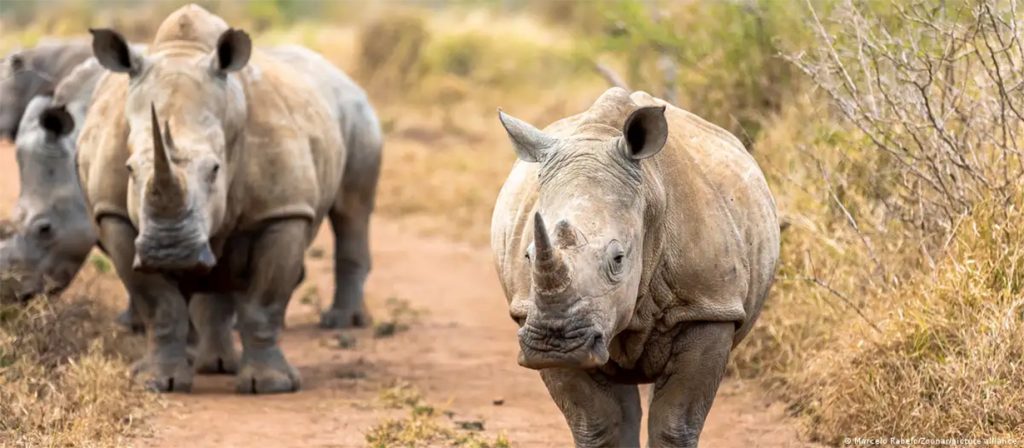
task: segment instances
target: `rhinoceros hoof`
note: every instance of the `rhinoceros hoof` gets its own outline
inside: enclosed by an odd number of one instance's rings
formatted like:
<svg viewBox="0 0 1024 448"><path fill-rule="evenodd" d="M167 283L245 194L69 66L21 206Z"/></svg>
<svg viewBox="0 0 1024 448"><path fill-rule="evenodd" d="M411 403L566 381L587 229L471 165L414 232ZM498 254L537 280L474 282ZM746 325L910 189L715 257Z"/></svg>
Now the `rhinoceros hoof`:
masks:
<svg viewBox="0 0 1024 448"><path fill-rule="evenodd" d="M321 316L320 327L327 329L361 328L368 326L373 322L366 310L361 308L353 310L345 309L333 308L322 313Z"/></svg>
<svg viewBox="0 0 1024 448"><path fill-rule="evenodd" d="M193 369L185 358L174 361L158 361L149 356L135 363L132 370L133 378L148 389L158 392L190 392L193 384Z"/></svg>
<svg viewBox="0 0 1024 448"><path fill-rule="evenodd" d="M207 349L200 347L197 351L195 363L196 372L202 374L235 374L239 369L239 363L237 354L233 350L223 349L221 350Z"/></svg>
<svg viewBox="0 0 1024 448"><path fill-rule="evenodd" d="M275 363L254 363L244 364L236 378L236 392L246 394L263 394L297 392L300 387L300 377L297 371L285 362Z"/></svg>

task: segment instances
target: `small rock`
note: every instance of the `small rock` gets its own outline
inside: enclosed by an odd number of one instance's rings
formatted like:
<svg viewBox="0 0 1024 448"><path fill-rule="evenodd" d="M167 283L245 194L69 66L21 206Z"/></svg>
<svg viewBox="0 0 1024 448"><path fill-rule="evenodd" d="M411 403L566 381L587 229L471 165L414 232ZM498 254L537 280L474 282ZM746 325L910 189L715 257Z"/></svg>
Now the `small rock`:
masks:
<svg viewBox="0 0 1024 448"><path fill-rule="evenodd" d="M338 348L345 349L349 349L355 347L357 341L355 337L350 334L343 332L339 332L337 338Z"/></svg>
<svg viewBox="0 0 1024 448"><path fill-rule="evenodd" d="M460 428L464 430L477 431L484 431L484 422L481 420L469 420L467 421L456 421L455 424Z"/></svg>
<svg viewBox="0 0 1024 448"><path fill-rule="evenodd" d="M504 399L500 397L498 398L496 398L492 401L493 405L498 406L500 406L504 404Z"/></svg>
<svg viewBox="0 0 1024 448"><path fill-rule="evenodd" d="M374 338L382 338L389 337L395 334L398 326L393 322L386 321L378 323L374 327Z"/></svg>

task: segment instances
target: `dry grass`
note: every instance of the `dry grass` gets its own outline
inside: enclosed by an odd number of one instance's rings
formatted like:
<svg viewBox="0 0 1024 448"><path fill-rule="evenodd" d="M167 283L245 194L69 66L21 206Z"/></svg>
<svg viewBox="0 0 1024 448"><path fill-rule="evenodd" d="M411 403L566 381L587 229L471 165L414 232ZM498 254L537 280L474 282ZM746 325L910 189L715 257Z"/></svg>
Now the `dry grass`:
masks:
<svg viewBox="0 0 1024 448"><path fill-rule="evenodd" d="M768 176L784 219L790 224L783 234L782 261L775 286L755 329L733 353L732 374L763 379L776 396L790 402L795 413L805 417L809 436L834 445L846 436L885 437L912 434L929 437L1020 435L1024 428L1024 304L1022 239L1024 232L1020 198L1006 209L988 203L962 219L944 248L927 250L920 236L901 222L879 220L871 166L879 161L868 151L855 150L865 144L856 133L836 122L818 99L807 95L794 97L777 116L767 121L759 139L757 157Z"/></svg>
<svg viewBox="0 0 1024 448"><path fill-rule="evenodd" d="M465 425L457 425L452 422L443 423L442 414L450 420L453 415L426 402L418 390L407 383L399 381L392 386L382 389L379 394L379 401L384 407L409 410L409 416L402 418L388 418L371 428L366 435L367 444L373 448L443 446L465 448L507 448L512 445L502 433L492 439L478 432L465 429ZM478 421L480 429L484 423Z"/></svg>
<svg viewBox="0 0 1024 448"><path fill-rule="evenodd" d="M978 197L981 204L957 216L947 232L928 232L890 210L914 205L894 194L894 162L863 130L845 121L817 95L795 93L777 114L768 116L754 146L789 227L783 234L782 261L776 285L759 322L747 340L734 351L733 373L764 378L778 396L790 402L795 412L805 417L810 437L837 445L846 436L882 437L910 435L929 437L965 437L1018 435L1024 432L1024 380L1021 351L1024 347L1024 292L1021 272L1022 204L1020 193L1006 201L1001 193ZM872 124L882 131L905 138L935 130L920 126L906 132L903 120L881 121ZM954 117L945 123L953 138L968 138L984 130ZM961 100L996 104L988 91L972 89ZM965 153L974 160L1004 149L980 144ZM883 70L885 79L905 79L901 74ZM928 36L928 30L917 30L918 36ZM1006 164L1019 164L1012 156Z"/></svg>
<svg viewBox="0 0 1024 448"><path fill-rule="evenodd" d="M880 330L856 320L848 321L835 345L843 349L819 352L801 371L792 375L793 389L808 391L797 394L798 402L806 404L805 412L813 418L812 435L833 444L846 435L883 436L913 433L938 437L987 437L1024 434L1024 216L1019 209L1012 211L1013 220L1003 222L989 204L960 223L949 254L933 273L921 275L895 291L873 298L870 316Z"/></svg>
<svg viewBox="0 0 1024 448"><path fill-rule="evenodd" d="M1024 241L1020 198L997 207L990 202L960 217L954 233L925 236L886 210L892 192L886 184L894 160L880 155L865 135L841 119L829 102L779 61L777 43L794 52L823 48L807 40L790 2L757 1L757 16L731 17L748 11L729 2L703 12L683 2L671 14L702 14L640 30L647 14L641 9L626 22L583 13L577 33L518 14L498 19L492 12L462 10L427 13L413 9L391 16L384 12L362 16L365 27L295 22L258 32L257 43L301 43L317 49L368 87L387 133L378 213L412 223L414 229L484 244L494 199L515 158L494 113L497 106L538 126L585 109L607 85L587 68L593 49L573 43L610 41L617 45L601 56L616 67L637 67L629 81L654 86L664 81L655 70L661 44L680 47L677 92L682 102L750 141L789 226L783 235L782 261L776 285L753 332L733 353L732 375L761 378L806 421L810 436L830 444L847 435L992 436L1024 433L1024 324L1021 264ZM81 300L34 306L2 321L2 393L17 393L20 399L0 401L0 428L30 444L63 443L91 440L113 443L139 427L130 417L146 410L145 399L127 386L122 352L109 346L114 331L78 310L107 314L111 311ZM448 424L416 391L401 385L384 392L383 402L408 410L408 417L384 420L366 435L370 446L506 446L508 441L475 439ZM26 43L45 33L42 25L28 27ZM579 11L560 4L554 16L578 16ZM4 32L0 48L24 37ZM622 34L622 22L646 33ZM116 396L122 405L92 406ZM56 401L31 401L42 390ZM70 326L78 337L58 336ZM686 38L666 36L662 32L686 33ZM54 346L71 347L57 355ZM896 129L899 139L911 136Z"/></svg>
<svg viewBox="0 0 1024 448"><path fill-rule="evenodd" d="M58 301L40 297L28 304L0 304L0 439L17 446L104 446L123 445L128 437L145 432L144 419L156 401L155 396L141 391L129 378L128 360L141 354L141 339L121 333L113 323L114 309L87 297L99 295L100 288L86 279L81 279L74 290ZM100 274L92 267L83 275L94 278Z"/></svg>

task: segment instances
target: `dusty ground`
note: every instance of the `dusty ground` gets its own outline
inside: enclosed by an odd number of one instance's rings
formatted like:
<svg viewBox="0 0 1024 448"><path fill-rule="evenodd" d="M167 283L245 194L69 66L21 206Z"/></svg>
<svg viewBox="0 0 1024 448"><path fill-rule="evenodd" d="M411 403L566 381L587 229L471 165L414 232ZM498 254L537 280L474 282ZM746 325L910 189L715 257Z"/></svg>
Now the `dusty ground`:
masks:
<svg viewBox="0 0 1024 448"><path fill-rule="evenodd" d="M453 420L482 420L489 435L505 433L514 447L558 447L571 445L571 437L559 411L551 401L537 374L516 364L515 328L508 316L487 248L427 237L393 219L377 217L374 221L372 240L375 267L368 284L368 302L377 319L386 316L388 299L398 299L421 311L408 330L386 338L374 338L372 329L348 332L357 342L353 348L340 348L338 332L317 329L317 306L327 306L333 290L330 265L331 235L324 227L307 262L308 282L297 291L290 307L283 342L286 354L303 376L303 390L295 394L272 396L235 396L231 376L199 377L192 395L166 395L165 405L153 419L153 432L138 440L140 446L174 447L237 446L365 446L365 432L386 417L403 417L407 411L389 410L375 404L380 389L396 380L405 380L422 391L429 402L454 412ZM702 435L702 447L803 447L793 422L787 419L780 405L767 403L753 384L729 379L722 387ZM0 211L7 213L17 196L17 178L13 148L5 143L0 144ZM505 400L501 406L493 404L497 398Z"/></svg>

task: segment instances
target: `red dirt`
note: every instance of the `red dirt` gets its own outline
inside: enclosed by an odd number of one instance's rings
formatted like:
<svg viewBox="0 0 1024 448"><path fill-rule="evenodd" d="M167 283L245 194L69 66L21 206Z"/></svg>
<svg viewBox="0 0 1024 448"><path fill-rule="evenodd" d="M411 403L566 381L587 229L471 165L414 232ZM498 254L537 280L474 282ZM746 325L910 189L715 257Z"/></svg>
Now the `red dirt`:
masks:
<svg viewBox="0 0 1024 448"><path fill-rule="evenodd" d="M297 291L289 309L283 344L286 355L302 374L304 386L299 393L273 396L243 396L234 394L232 376L198 376L193 393L166 395L165 405L152 420L153 433L137 441L139 445L162 447L238 446L366 446L365 433L384 418L404 416L409 412L383 409L374 404L379 390L396 379L407 381L423 392L429 402L454 412L454 419L483 420L489 436L505 433L514 447L571 447L571 436L561 415L549 397L537 373L516 365L515 325L510 321L488 248L421 236L395 219L377 217L373 223L372 246L375 266L367 287L368 303L376 318L384 317L387 298L399 298L422 312L407 331L377 340L370 330L350 331L357 341L354 348L340 349L337 332L317 329L318 301L327 306L333 290L330 256L332 238L325 225L315 243L320 256L307 258L307 282ZM794 422L786 417L781 405L767 402L755 384L729 379L722 386L702 436L702 447L803 447ZM17 173L12 146L0 143L0 211L10 211L17 194ZM505 401L499 406L492 404L498 397Z"/></svg>

